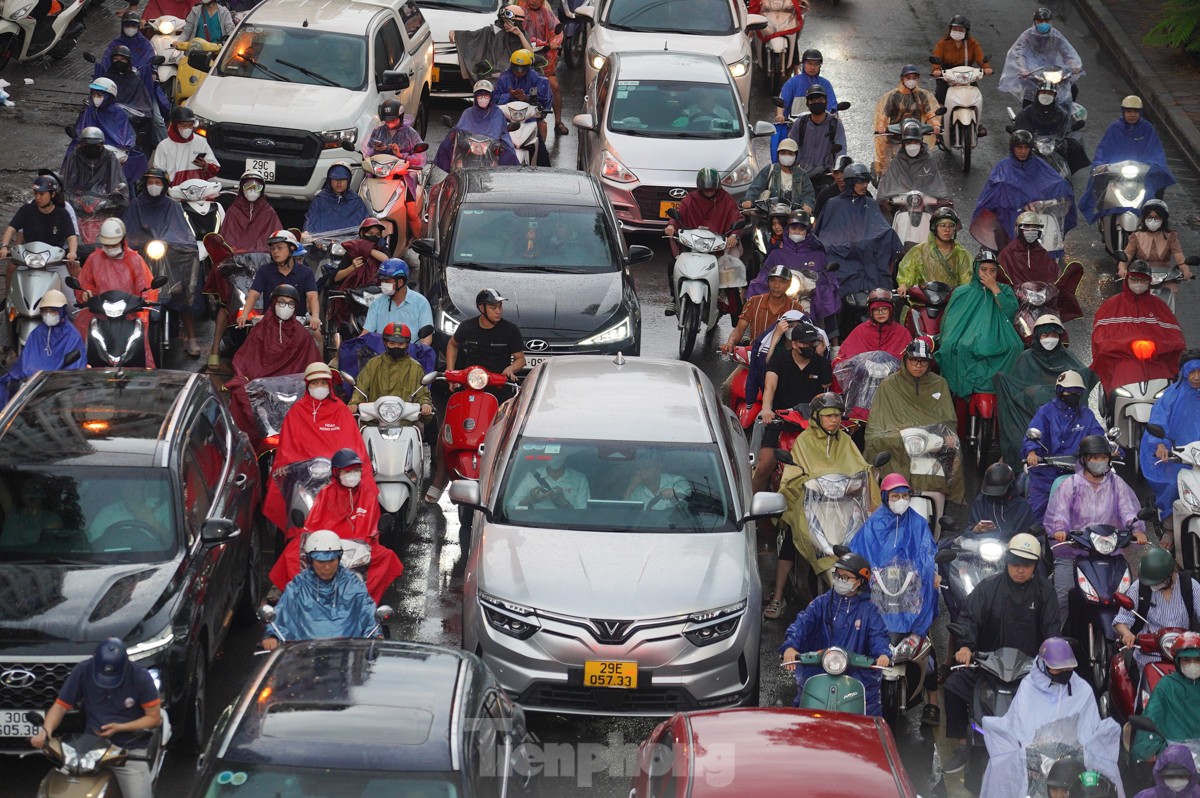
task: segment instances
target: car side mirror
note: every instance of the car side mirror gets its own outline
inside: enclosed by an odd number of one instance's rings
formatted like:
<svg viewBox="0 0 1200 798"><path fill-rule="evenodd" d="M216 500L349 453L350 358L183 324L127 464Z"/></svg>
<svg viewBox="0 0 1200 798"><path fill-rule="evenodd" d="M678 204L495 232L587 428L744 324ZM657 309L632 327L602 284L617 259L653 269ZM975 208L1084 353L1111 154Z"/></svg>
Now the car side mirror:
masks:
<svg viewBox="0 0 1200 798"><path fill-rule="evenodd" d="M400 70L388 70L383 72L381 77L377 84L378 91L387 91L398 92L409 88L411 81L407 72Z"/></svg>
<svg viewBox="0 0 1200 798"><path fill-rule="evenodd" d="M880 451L875 457L872 462L873 466L876 468L880 468L890 462L891 454L889 451Z"/></svg>
<svg viewBox="0 0 1200 798"><path fill-rule="evenodd" d="M956 558L956 552L952 549L948 548L946 549L942 549L937 552L934 559L936 564L947 564Z"/></svg>
<svg viewBox="0 0 1200 798"><path fill-rule="evenodd" d="M786 511L787 507L786 501L782 494L775 492L756 492L751 499L749 512L741 518L738 524L739 529L749 522L760 519L780 516Z"/></svg>
<svg viewBox="0 0 1200 798"><path fill-rule="evenodd" d="M753 130L753 137L760 137L773 136L775 133L775 125L771 122L760 120L755 122Z"/></svg>
<svg viewBox="0 0 1200 798"><path fill-rule="evenodd" d="M777 462L787 465L795 465L794 459L788 450L781 448L776 448L774 451L774 455Z"/></svg>
<svg viewBox="0 0 1200 798"><path fill-rule="evenodd" d="M1166 438L1167 434L1165 428L1158 424L1154 423L1148 423L1146 426L1147 431L1156 437L1162 438Z"/></svg>
<svg viewBox="0 0 1200 798"><path fill-rule="evenodd" d="M429 238L415 239L411 244L412 248L419 254L437 260L438 256L433 239Z"/></svg>
<svg viewBox="0 0 1200 798"><path fill-rule="evenodd" d="M645 262L652 259L655 256L653 250L646 246L642 245L631 245L629 248L629 254L625 259L625 264L630 265Z"/></svg>
<svg viewBox="0 0 1200 798"><path fill-rule="evenodd" d="M62 368L65 369L69 367L79 360L81 356L78 349L72 349L63 358Z"/></svg>
<svg viewBox="0 0 1200 798"><path fill-rule="evenodd" d="M226 542L237 537L241 531L233 520L221 518L214 518L204 522L201 531L201 540L207 544L213 544Z"/></svg>
<svg viewBox="0 0 1200 798"><path fill-rule="evenodd" d="M492 517L490 510L482 504L479 482L475 480L462 479L452 481L449 490L449 498L455 504L482 512L486 518L490 521Z"/></svg>
<svg viewBox="0 0 1200 798"><path fill-rule="evenodd" d="M590 131L595 131L597 126L593 115L584 113L575 115L572 119L572 125L579 129Z"/></svg>

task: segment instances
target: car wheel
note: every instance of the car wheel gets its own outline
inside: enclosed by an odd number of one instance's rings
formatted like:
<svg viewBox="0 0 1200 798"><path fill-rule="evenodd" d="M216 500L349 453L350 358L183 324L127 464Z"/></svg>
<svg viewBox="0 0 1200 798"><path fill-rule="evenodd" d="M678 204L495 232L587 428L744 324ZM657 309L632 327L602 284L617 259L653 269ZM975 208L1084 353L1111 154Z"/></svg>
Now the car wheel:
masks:
<svg viewBox="0 0 1200 798"><path fill-rule="evenodd" d="M252 527L250 540L247 567L246 582L238 604L236 618L237 622L244 625L257 623L257 611L263 602L264 556L264 537L267 533L265 521L260 517Z"/></svg>
<svg viewBox="0 0 1200 798"><path fill-rule="evenodd" d="M202 640L197 646L196 652L189 661L186 675L190 683L185 695L183 711L184 717L181 726L181 750L187 753L196 754L202 750L207 729L207 660L205 644Z"/></svg>
<svg viewBox="0 0 1200 798"><path fill-rule="evenodd" d="M428 120L429 114L428 107L430 100L428 88L422 92L417 112L413 123L413 127L420 135L422 139L426 138L428 127Z"/></svg>

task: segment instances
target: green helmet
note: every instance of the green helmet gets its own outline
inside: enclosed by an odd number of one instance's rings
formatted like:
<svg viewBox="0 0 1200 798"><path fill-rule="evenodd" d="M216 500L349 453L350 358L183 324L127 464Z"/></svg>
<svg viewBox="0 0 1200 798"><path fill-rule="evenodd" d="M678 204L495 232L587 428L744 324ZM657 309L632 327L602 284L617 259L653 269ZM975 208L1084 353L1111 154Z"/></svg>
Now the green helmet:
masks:
<svg viewBox="0 0 1200 798"><path fill-rule="evenodd" d="M1155 545L1147 548L1140 561L1139 580L1145 584L1156 584L1166 581L1174 571L1174 561L1170 552L1160 546Z"/></svg>
<svg viewBox="0 0 1200 798"><path fill-rule="evenodd" d="M711 167L706 167L701 169L697 172L696 183L697 188L702 190L707 189L714 189L718 187L720 183L720 176L716 169Z"/></svg>

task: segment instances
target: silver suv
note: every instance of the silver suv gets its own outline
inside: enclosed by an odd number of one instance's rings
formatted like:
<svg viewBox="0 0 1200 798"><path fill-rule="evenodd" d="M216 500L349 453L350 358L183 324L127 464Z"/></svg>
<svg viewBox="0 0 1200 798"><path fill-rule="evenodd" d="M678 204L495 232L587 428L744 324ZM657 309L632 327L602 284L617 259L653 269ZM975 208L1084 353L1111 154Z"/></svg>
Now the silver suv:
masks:
<svg viewBox="0 0 1200 798"><path fill-rule="evenodd" d="M457 481L450 488L451 500L476 510L464 590L463 646L483 657L504 688L527 709L568 713L662 715L684 710L757 704L761 588L755 553L754 519L781 514L785 504L780 494L751 494L748 446L735 417L724 407L709 380L692 364L676 361L569 356L549 360L531 371L518 398L504 405L484 443L481 482Z"/></svg>

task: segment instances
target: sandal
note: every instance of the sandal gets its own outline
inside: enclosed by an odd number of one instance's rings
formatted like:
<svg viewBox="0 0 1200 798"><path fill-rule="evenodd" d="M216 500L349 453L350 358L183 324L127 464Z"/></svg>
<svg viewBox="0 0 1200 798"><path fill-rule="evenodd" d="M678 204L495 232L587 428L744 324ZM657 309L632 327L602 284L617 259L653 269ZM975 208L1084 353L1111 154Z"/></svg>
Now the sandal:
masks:
<svg viewBox="0 0 1200 798"><path fill-rule="evenodd" d="M221 365L220 356L217 354L209 354L207 361L207 368L210 370L214 370L219 369Z"/></svg>
<svg viewBox="0 0 1200 798"><path fill-rule="evenodd" d="M777 619L780 617L785 606L785 602L780 600L772 600L763 611L764 618L772 620Z"/></svg>
<svg viewBox="0 0 1200 798"><path fill-rule="evenodd" d="M200 356L202 352L201 346L199 340L196 338L186 338L184 342L184 347L187 355L194 358Z"/></svg>
<svg viewBox="0 0 1200 798"><path fill-rule="evenodd" d="M557 122L554 128L556 135L565 136L569 136L569 128L565 124L561 122Z"/></svg>

